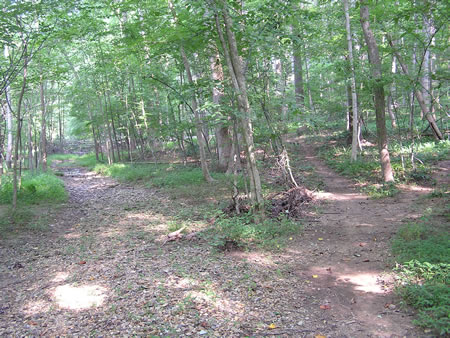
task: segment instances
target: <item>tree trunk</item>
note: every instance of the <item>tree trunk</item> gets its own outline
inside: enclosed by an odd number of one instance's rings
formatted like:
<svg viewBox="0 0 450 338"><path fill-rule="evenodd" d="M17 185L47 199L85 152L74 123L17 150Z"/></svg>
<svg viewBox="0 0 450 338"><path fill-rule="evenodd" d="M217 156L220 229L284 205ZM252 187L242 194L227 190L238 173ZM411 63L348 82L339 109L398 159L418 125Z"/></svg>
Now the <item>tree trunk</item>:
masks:
<svg viewBox="0 0 450 338"><path fill-rule="evenodd" d="M302 61L301 44L296 40L301 38L300 33L293 25L291 27L292 31L295 36L293 46L293 57L294 79L294 83L295 97L296 103L298 108L304 107L305 99L304 95L303 74Z"/></svg>
<svg viewBox="0 0 450 338"><path fill-rule="evenodd" d="M6 100L5 104L6 126L7 139L6 156L5 160L7 169L11 169L12 168L12 164L13 142L13 124L11 108L11 104L9 96L9 87L8 85L5 89L5 98Z"/></svg>
<svg viewBox="0 0 450 338"><path fill-rule="evenodd" d="M360 15L361 25L366 43L368 47L369 62L370 62L372 70L372 76L374 80L373 89L375 104L376 121L378 145L384 182L393 182L394 179L389 156L387 136L385 117L385 99L382 79L381 60L379 54L378 47L373 33L370 28L369 19L369 10L366 0L361 0Z"/></svg>
<svg viewBox="0 0 450 338"><path fill-rule="evenodd" d="M21 110L22 102L25 90L27 78L27 70L28 62L26 53L28 48L25 45L25 52L23 74L23 81L21 91L19 97L17 109L17 131L15 147L14 156L13 182L13 190L12 207L14 211L17 205L18 183L18 167L19 147L21 136L22 121L21 114Z"/></svg>
<svg viewBox="0 0 450 338"><path fill-rule="evenodd" d="M207 182L212 182L213 180L209 172L208 165L207 166L205 147L206 147L205 143L205 139L202 130L202 125L198 111L197 100L193 92L192 104L192 108L194 115L194 119L196 127L196 132L200 155L200 159L202 171L204 177ZM184 66L186 71L189 84L193 86L194 84L191 71L189 62L185 53L183 46L180 46L180 50L183 61Z"/></svg>
<svg viewBox="0 0 450 338"><path fill-rule="evenodd" d="M397 128L397 123L394 111L395 97L394 99L395 89L395 84L393 81L390 87L390 91L387 100L387 107L388 113L390 117L391 123L391 125L393 129ZM392 64L391 68L392 74L396 74L397 68L397 64L395 56L392 56Z"/></svg>
<svg viewBox="0 0 450 338"><path fill-rule="evenodd" d="M224 54L226 59L235 92L237 96L239 109L242 114L242 118L240 119L244 140L247 159L250 182L250 197L256 209L262 209L263 202L260 178L256 163L256 159L254 151L253 132L250 117L250 108L247 93L246 83L243 66L239 57L236 39L232 27L232 22L227 10L225 1L220 0L220 4L225 25L228 47L224 37L218 16L216 14L216 27L224 50Z"/></svg>
<svg viewBox="0 0 450 338"><path fill-rule="evenodd" d="M443 136L434 118L430 113L429 109L423 96L422 91L415 87L414 91L415 95L420 107L423 114L427 120L434 134L436 139L443 140ZM409 76L409 72L407 66L403 61L400 55L396 49L391 37L388 35L388 40L399 63L405 75Z"/></svg>
<svg viewBox="0 0 450 338"><path fill-rule="evenodd" d="M0 107L2 110L0 114L0 186L1 184L1 176L3 175L4 171L4 159L3 155L4 151L4 139L5 135L3 134L2 133L3 129L4 113L4 105L3 105L0 100Z"/></svg>
<svg viewBox="0 0 450 338"><path fill-rule="evenodd" d="M95 131L95 123L92 112L91 104L92 103L88 102L88 108L87 106L89 118L91 121L91 129L94 142L95 152L96 157L96 161L99 161L99 147L98 142Z"/></svg>
<svg viewBox="0 0 450 338"><path fill-rule="evenodd" d="M353 117L352 104L353 106L352 99L352 91L350 83L348 83L346 87L347 97L347 122L346 129L350 134L350 136L347 142L347 144L351 144L351 140L353 129Z"/></svg>
<svg viewBox="0 0 450 338"><path fill-rule="evenodd" d="M33 152L33 148L32 129L32 125L33 123L32 116L31 112L29 112L28 123L28 136L27 134L28 142L28 166L31 174L32 173L33 175L34 171Z"/></svg>
<svg viewBox="0 0 450 338"><path fill-rule="evenodd" d="M357 161L358 133L358 108L356 88L356 80L354 64L353 53L352 35L351 32L349 12L349 7L348 0L343 0L344 4L345 20L347 35L348 59L350 64L351 76L351 85L352 119L352 142L351 161Z"/></svg>
<svg viewBox="0 0 450 338"><path fill-rule="evenodd" d="M108 163L109 165L115 162L115 157L111 130L108 115L106 111L104 111L102 102L101 98L99 98L99 102L101 114L104 115L108 137L106 141L107 155ZM107 109L106 100L105 98L105 110Z"/></svg>
<svg viewBox="0 0 450 338"><path fill-rule="evenodd" d="M312 98L312 94L310 86L309 71L308 58L305 58L305 67L307 84L308 96L310 109L315 112L315 108L314 103Z"/></svg>
<svg viewBox="0 0 450 338"><path fill-rule="evenodd" d="M121 160L120 147L117 136L115 124L114 120L114 116L112 107L111 103L111 99L109 91L108 90L107 97L109 105L109 109L111 121L111 125L114 139L116 147L118 161L120 162Z"/></svg>
<svg viewBox="0 0 450 338"><path fill-rule="evenodd" d="M206 149L206 140L204 136L202 123L200 117L198 110L198 104L196 95L195 90L192 95L192 105L191 109L194 115L194 120L196 128L196 133L199 149L202 172L204 177L207 182L212 182L214 181L209 172L208 165L207 166L205 147ZM187 75L188 82L193 88L195 84L192 76L190 64L185 52L183 45L181 43L180 48L180 52L182 59L183 64ZM171 0L169 0L169 8L171 11L175 21L177 21L177 16L173 4Z"/></svg>
<svg viewBox="0 0 450 338"><path fill-rule="evenodd" d="M40 93L41 115L41 150L40 148L41 165L42 171L46 172L47 170L47 147L46 124L46 107L44 97L44 83L43 76L41 73L40 86Z"/></svg>
<svg viewBox="0 0 450 338"><path fill-rule="evenodd" d="M218 161L218 167L220 171L227 171L229 174L232 170L232 167L229 167L230 159L232 149L232 143L231 141L229 127L219 122L215 129L216 141L217 145ZM215 82L219 81L222 82L223 80L223 70L220 61L219 55L217 52L216 55L210 57L210 64L212 80ZM218 108L223 94L219 89L219 87L214 85L212 91L212 96L213 102Z"/></svg>

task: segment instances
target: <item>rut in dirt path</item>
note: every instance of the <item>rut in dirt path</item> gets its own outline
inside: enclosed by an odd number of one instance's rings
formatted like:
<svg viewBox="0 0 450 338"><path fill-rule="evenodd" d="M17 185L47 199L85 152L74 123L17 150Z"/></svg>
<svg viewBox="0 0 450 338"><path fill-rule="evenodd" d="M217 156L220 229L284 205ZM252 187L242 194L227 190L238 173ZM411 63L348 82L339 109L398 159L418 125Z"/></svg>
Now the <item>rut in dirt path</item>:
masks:
<svg viewBox="0 0 450 338"><path fill-rule="evenodd" d="M399 308L398 301L393 294L393 281L388 272L391 268L390 251L390 241L404 220L420 217L416 202L420 195L414 192L404 191L394 198L374 200L359 192L354 182L337 174L317 157L315 146L306 142L302 137L290 141L295 143L307 162L314 166L316 175L322 179L324 184L323 192L316 193L316 197L323 202L322 211L313 226L308 228L303 237L291 246L291 250L297 250L298 254L307 255L311 257L300 264L294 264L295 273L304 276L314 276L312 283L314 289L313 294L319 299L321 304L328 306L333 321L348 323L351 332L376 336L415 336L420 333L411 325L412 315Z"/></svg>

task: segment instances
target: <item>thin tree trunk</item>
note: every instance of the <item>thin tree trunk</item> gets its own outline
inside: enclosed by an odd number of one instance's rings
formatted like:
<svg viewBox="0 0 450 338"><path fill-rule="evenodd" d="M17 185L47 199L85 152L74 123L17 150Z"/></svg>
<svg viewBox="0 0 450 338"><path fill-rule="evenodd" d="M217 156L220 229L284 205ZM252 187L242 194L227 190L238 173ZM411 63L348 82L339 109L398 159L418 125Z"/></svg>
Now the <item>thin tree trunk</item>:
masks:
<svg viewBox="0 0 450 338"><path fill-rule="evenodd" d="M387 107L388 113L390 117L391 123L391 125L393 129L397 128L397 123L394 111L395 97L394 99L395 89L395 84L393 81L390 87L390 91L387 100ZM395 56L392 56L392 63L391 70L392 74L396 74L397 68L397 64Z"/></svg>
<svg viewBox="0 0 450 338"><path fill-rule="evenodd" d="M4 105L1 105L2 113L1 111L0 118L0 186L1 184L1 176L3 175L4 171L4 159L3 155L4 151L4 140L5 136L6 135L2 134L3 127L4 113L4 109L5 109Z"/></svg>
<svg viewBox="0 0 450 338"><path fill-rule="evenodd" d="M31 173L33 174L34 172L33 153L33 148L32 129L32 125L33 123L31 111L29 112L28 123L28 148L28 164L30 172Z"/></svg>
<svg viewBox="0 0 450 338"><path fill-rule="evenodd" d="M434 118L430 112L422 93L422 91L415 87L415 95L423 114L427 120L436 138L436 139L443 140L443 136ZM396 49L394 44L390 36L388 36L389 44L390 44L397 59L405 75L409 76L409 72L407 66L403 61L400 55Z"/></svg>
<svg viewBox="0 0 450 338"><path fill-rule="evenodd" d="M95 122L93 117L91 104L92 103L88 102L88 110L89 118L91 122L91 129L94 142L95 152L96 157L96 161L99 161L99 147L98 142L95 131Z"/></svg>
<svg viewBox="0 0 450 338"><path fill-rule="evenodd" d="M232 27L232 22L227 10L225 1L220 0L227 38L228 48L223 35L218 17L216 14L216 24L220 39L223 47L234 89L237 96L239 109L242 114L241 123L244 140L250 179L250 186L251 192L250 196L256 208L262 210L263 200L260 178L256 163L256 159L254 149L253 135L252 126L250 118L250 108L247 93L246 83L243 66L239 56L236 39Z"/></svg>
<svg viewBox="0 0 450 338"><path fill-rule="evenodd" d="M305 61L305 68L307 84L308 95L309 105L311 110L315 112L315 108L314 103L312 98L312 94L310 86L309 69L308 59L306 56Z"/></svg>
<svg viewBox="0 0 450 338"><path fill-rule="evenodd" d="M111 121L111 125L114 139L116 147L117 152L117 156L119 163L121 160L120 148L119 144L116 131L114 119L114 116L111 103L111 99L109 91L108 90L107 96L109 105L109 109Z"/></svg>
<svg viewBox="0 0 450 338"><path fill-rule="evenodd" d="M105 121L108 135L108 139L106 141L107 154L108 164L111 164L115 162L115 157L112 139L111 129L107 112L104 112L103 106L101 98L99 98L100 111L105 117ZM105 109L107 109L106 103L106 99L105 102Z"/></svg>
<svg viewBox="0 0 450 338"><path fill-rule="evenodd" d="M300 33L292 24L291 27L292 31L296 38L293 40L297 42L293 44L293 52L294 84L295 96L297 107L300 108L304 106L305 100L304 93L303 76L302 59L301 44L296 40L301 38Z"/></svg>
<svg viewBox="0 0 450 338"><path fill-rule="evenodd" d="M219 170L229 173L232 171L232 167L229 166L230 162L230 156L232 156L232 143L231 141L229 127L219 122L215 129L216 140L217 146L218 162L218 166ZM211 77L214 82L220 81L221 83L223 80L223 70L220 61L219 55L217 52L215 55L210 57L210 61ZM212 89L212 98L213 102L216 106L218 110L223 93L219 89L219 87L214 85Z"/></svg>
<svg viewBox="0 0 450 338"><path fill-rule="evenodd" d="M372 75L374 79L373 89L375 100L375 108L378 145L384 182L393 182L394 180L389 153L385 117L385 97L382 79L381 60L379 54L378 47L373 33L370 28L369 19L369 10L366 0L360 0L360 14L361 24L365 40L368 47L369 62L370 62L372 70Z"/></svg>
<svg viewBox="0 0 450 338"><path fill-rule="evenodd" d="M351 80L352 114L352 142L351 161L357 161L358 141L358 106L356 88L356 80L354 63L353 52L352 36L351 32L349 12L349 7L348 0L343 0L344 3L345 21L347 36L348 58L350 63L351 75Z"/></svg>
<svg viewBox="0 0 450 338"><path fill-rule="evenodd" d="M46 108L44 96L44 83L43 76L41 73L40 86L40 93L41 115L41 150L40 148L41 165L42 171L46 172L47 170L47 147L46 124Z"/></svg>
<svg viewBox="0 0 450 338"><path fill-rule="evenodd" d="M6 157L6 165L7 169L11 169L12 168L12 164L13 142L13 122L11 108L11 104L9 96L9 87L8 85L5 89L5 100L6 98L5 108L7 136Z"/></svg>
<svg viewBox="0 0 450 338"><path fill-rule="evenodd" d="M198 103L195 90L192 95L192 109L194 116L194 120L196 128L196 133L199 149L201 166L203 175L206 181L210 183L214 181L209 172L208 166L207 164L205 148L206 148L206 139L204 136L202 123L198 109ZM180 48L180 52L182 59L183 64L187 75L188 82L193 88L195 84L193 80L190 64L185 52L183 45L181 43ZM176 13L173 4L171 0L169 0L169 7L176 22L177 20Z"/></svg>
<svg viewBox="0 0 450 338"><path fill-rule="evenodd" d="M205 140L204 136L202 132L202 125L199 114L197 104L197 100L193 92L192 104L192 108L194 115L194 119L196 127L196 132L200 155L200 159L202 171L204 177L207 182L212 182L213 180L209 172L209 171L206 159L205 144ZM180 51L183 61L184 66L186 71L189 84L194 85L194 81L193 80L189 62L185 53L183 46L180 46Z"/></svg>
<svg viewBox="0 0 450 338"><path fill-rule="evenodd" d="M28 62L26 54L25 54L24 62L23 75L23 79L21 91L19 97L16 117L17 119L17 131L15 147L14 158L13 181L13 190L12 207L14 211L17 205L18 183L18 171L17 173L18 167L19 147L21 136L21 131L22 125L21 110L22 102L26 86L27 76L27 70ZM25 45L25 53L26 53L27 47Z"/></svg>

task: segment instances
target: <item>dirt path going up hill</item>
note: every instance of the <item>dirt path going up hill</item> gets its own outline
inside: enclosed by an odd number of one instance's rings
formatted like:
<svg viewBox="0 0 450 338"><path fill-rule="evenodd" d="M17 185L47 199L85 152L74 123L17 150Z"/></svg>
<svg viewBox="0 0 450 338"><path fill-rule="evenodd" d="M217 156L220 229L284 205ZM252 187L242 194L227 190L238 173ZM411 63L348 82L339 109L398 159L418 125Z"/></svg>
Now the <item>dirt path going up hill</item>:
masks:
<svg viewBox="0 0 450 338"><path fill-rule="evenodd" d="M298 149L309 163L315 167L315 173L322 178L324 185L323 192L316 193L316 197L324 203L320 214L315 223L309 226L305 234L290 246L290 251L294 254L297 261L292 263L293 273L311 279L311 297L317 300L317 305L327 309L323 311L322 318L335 327L333 336L380 336L384 337L395 336L416 336L420 333L411 327L411 315L400 309L392 292L392 279L389 275L389 242L402 222L420 217L421 208L417 198L431 191L426 188L417 187L412 190L402 187L400 194L393 198L374 200L359 192L354 182L337 174L327 166L317 157L314 144L307 143L303 138L298 137L288 141L297 143Z"/></svg>

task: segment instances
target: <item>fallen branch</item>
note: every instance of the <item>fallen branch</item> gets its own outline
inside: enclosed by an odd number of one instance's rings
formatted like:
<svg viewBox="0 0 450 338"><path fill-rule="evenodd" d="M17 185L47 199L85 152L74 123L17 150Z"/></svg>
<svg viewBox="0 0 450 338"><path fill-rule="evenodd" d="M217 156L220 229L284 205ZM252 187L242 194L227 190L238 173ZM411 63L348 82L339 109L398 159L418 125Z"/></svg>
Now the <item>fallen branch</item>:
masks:
<svg viewBox="0 0 450 338"><path fill-rule="evenodd" d="M186 228L185 226L181 228L180 229L170 233L167 235L162 245L162 246L171 241L178 241L182 239L191 240L193 240L198 234L202 232L203 231L200 231L192 232L186 235L182 234L182 231Z"/></svg>
<svg viewBox="0 0 450 338"><path fill-rule="evenodd" d="M164 245L168 242L171 241L176 241L182 238L183 236L184 235L180 233L186 228L185 226L175 231L168 234L165 240L162 245Z"/></svg>

